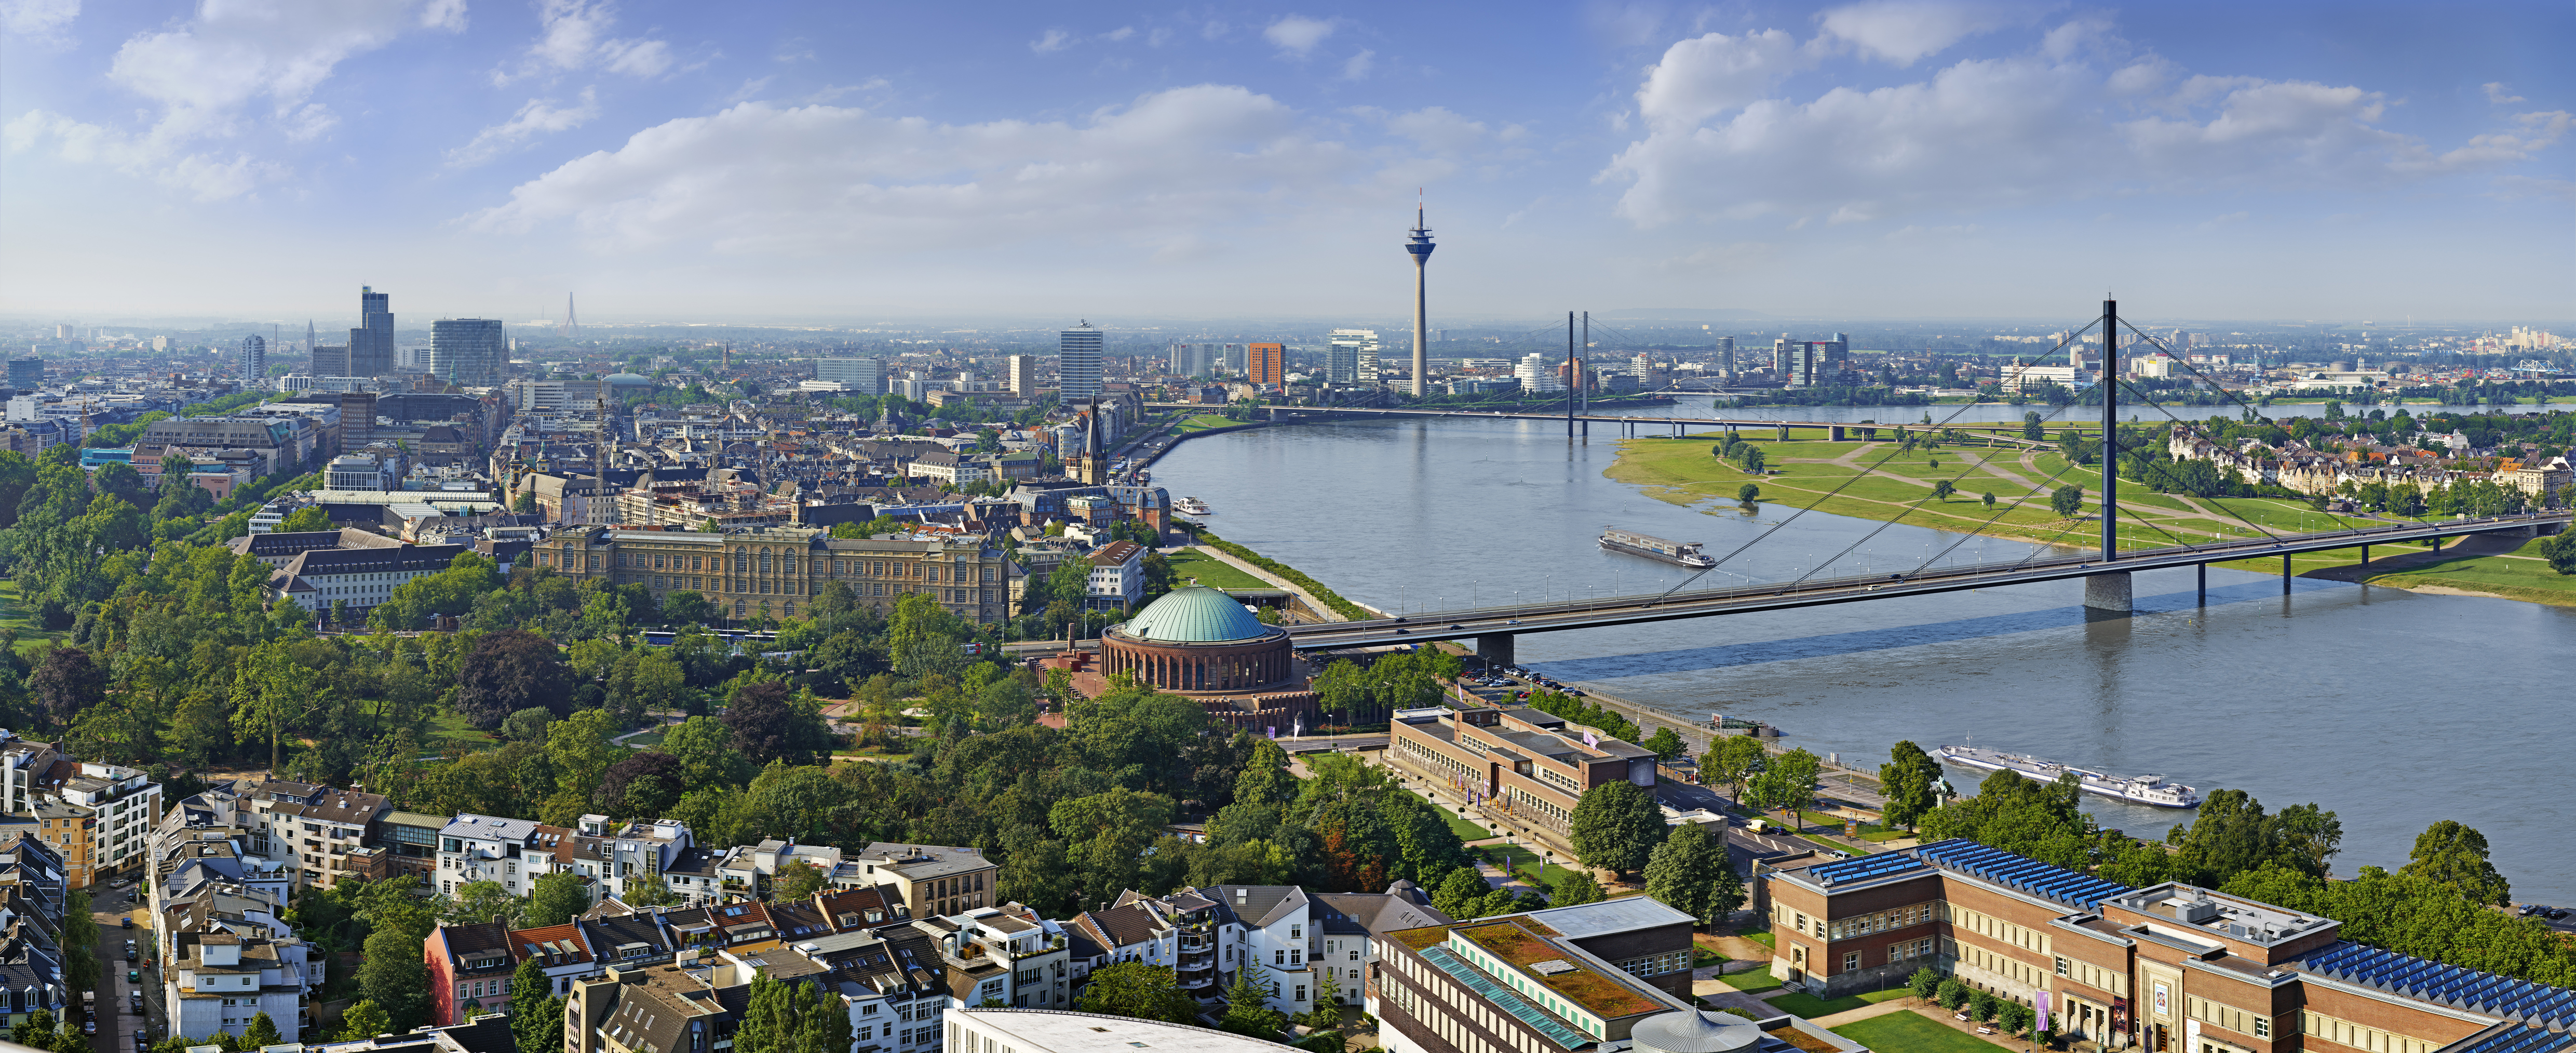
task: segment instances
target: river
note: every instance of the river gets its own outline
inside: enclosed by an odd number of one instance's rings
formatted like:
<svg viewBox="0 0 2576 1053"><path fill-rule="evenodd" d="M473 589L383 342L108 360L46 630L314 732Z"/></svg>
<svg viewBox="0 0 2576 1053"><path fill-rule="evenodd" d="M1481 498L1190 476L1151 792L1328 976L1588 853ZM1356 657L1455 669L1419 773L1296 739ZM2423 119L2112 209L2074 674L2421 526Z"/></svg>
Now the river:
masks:
<svg viewBox="0 0 2576 1053"><path fill-rule="evenodd" d="M2087 620L2075 581L1769 613L1521 636L1521 664L1698 722L1717 710L1780 726L1786 742L1871 767L1901 738L1930 748L1964 741L2123 774L2157 773L2202 790L2244 788L2271 809L2312 801L2339 814L2345 834L2335 872L2404 864L2415 836L2435 820L2456 819L2484 832L2517 900L2576 905L2576 813L2571 806L2567 646L2576 639L2576 609L2299 579L2286 599L2275 576L2212 568L2209 607L2197 606L2191 569L2139 573L2134 618ZM1650 591L1680 582L1682 569L1600 550L1593 540L1605 524L1704 543L1724 556L1790 511L1768 503L1748 516L1727 500L1692 510L1653 499L1602 474L1617 455L1616 429L1595 424L1591 441L1568 443L1562 424L1464 418L1291 425L1184 442L1153 467L1156 485L1209 502L1212 528L1378 609L1411 611ZM1791 579L1882 524L1808 513L1701 583ZM1912 567L1960 535L1889 525L1835 572ZM1918 422L1925 408L1762 408L1728 416L1847 422ZM2101 824L2153 839L2187 814L2086 797ZM2007 558L2030 550L2024 542L1967 540L1952 560ZM2021 419L2018 407L1973 406L1959 423ZM1708 414L1704 398L1674 407L1687 416ZM1952 771L1964 791L1983 773Z"/></svg>

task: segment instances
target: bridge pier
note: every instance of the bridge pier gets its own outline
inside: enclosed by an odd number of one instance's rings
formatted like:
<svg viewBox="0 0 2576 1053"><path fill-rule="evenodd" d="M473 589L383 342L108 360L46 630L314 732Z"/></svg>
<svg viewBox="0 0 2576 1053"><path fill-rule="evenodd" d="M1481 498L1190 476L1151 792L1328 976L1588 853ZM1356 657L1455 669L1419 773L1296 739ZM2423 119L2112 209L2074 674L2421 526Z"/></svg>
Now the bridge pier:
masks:
<svg viewBox="0 0 2576 1053"><path fill-rule="evenodd" d="M2291 594L2293 573L2292 568L2292 556L2286 553L2282 557L2282 568L2281 575L2282 593L2285 597Z"/></svg>
<svg viewBox="0 0 2576 1053"><path fill-rule="evenodd" d="M2116 571L2085 577L2084 606L2089 609L2126 614L2133 612L2131 572Z"/></svg>
<svg viewBox="0 0 2576 1053"><path fill-rule="evenodd" d="M1514 634L1484 634L1476 637L1477 654L1484 662L1488 671L1516 665L1514 654Z"/></svg>
<svg viewBox="0 0 2576 1053"><path fill-rule="evenodd" d="M2207 563L2196 564L2197 579L2198 605L2205 607L2207 602L2206 595L2206 579Z"/></svg>
<svg viewBox="0 0 2576 1053"><path fill-rule="evenodd" d="M1845 426L1839 425L1835 425L1830 428L1829 436L1830 441L1839 442L1846 440L1846 431Z"/></svg>

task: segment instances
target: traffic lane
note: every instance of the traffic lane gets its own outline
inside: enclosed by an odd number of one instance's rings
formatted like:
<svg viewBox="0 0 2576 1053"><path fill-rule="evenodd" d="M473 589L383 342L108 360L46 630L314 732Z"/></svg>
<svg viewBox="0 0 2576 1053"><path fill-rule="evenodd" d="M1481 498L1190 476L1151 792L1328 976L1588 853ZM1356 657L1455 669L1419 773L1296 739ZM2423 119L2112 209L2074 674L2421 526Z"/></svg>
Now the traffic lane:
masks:
<svg viewBox="0 0 2576 1053"><path fill-rule="evenodd" d="M95 951L101 969L99 1021L99 1033L87 1036L93 1049L101 1053L131 1053L133 1033L139 1028L147 1030L153 1040L164 1033L151 974L142 972L142 960L150 951L143 941L150 928L140 921L132 930L122 928L122 920L146 909L138 890L131 886L121 889L97 885L92 915L100 930L100 941ZM146 1012L140 1016L133 1013L131 995L138 991L144 993ZM125 961L125 940L136 940L137 962ZM126 978L128 969L141 973L141 983L130 983Z"/></svg>

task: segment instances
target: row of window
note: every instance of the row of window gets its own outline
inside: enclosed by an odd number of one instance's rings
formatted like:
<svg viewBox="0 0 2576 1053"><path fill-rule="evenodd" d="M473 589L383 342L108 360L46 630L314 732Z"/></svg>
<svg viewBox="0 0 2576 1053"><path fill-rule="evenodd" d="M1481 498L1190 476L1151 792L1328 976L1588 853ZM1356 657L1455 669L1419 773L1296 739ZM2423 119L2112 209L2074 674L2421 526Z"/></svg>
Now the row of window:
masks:
<svg viewBox="0 0 2576 1053"><path fill-rule="evenodd" d="M1909 927L1934 921L1938 916L1939 901L1926 902L1830 922L1827 926L1827 939L1833 940Z"/></svg>
<svg viewBox="0 0 2576 1053"><path fill-rule="evenodd" d="M2253 1013L2207 999L2189 996L2185 998L2187 1016L2233 1031L2264 1039L2272 1037L2272 1018L2259 1013Z"/></svg>
<svg viewBox="0 0 2576 1053"><path fill-rule="evenodd" d="M2443 1044L2393 1034L2315 1012L2302 1011L2298 1023L2305 1033L2316 1035L2333 1042L2374 1053L2431 1053Z"/></svg>

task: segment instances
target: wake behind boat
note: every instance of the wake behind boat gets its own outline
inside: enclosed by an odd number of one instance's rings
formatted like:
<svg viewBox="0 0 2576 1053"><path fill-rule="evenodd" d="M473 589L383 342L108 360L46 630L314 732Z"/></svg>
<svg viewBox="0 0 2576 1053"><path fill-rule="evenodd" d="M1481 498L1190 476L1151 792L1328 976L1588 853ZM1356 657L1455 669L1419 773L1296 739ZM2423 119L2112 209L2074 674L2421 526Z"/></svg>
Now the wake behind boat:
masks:
<svg viewBox="0 0 2576 1053"><path fill-rule="evenodd" d="M1986 770L2010 770L2039 781L2054 782L2066 773L2076 774L2081 790L2127 802L2167 808L2195 808L2200 802L2200 797L2191 786L2167 783L2158 774L2129 778L2061 764L2029 756L1963 745L1944 745L1932 752L1935 758L1945 763Z"/></svg>
<svg viewBox="0 0 2576 1053"><path fill-rule="evenodd" d="M1716 561L1701 552L1701 542L1678 542L1615 527L1606 527L1598 542L1602 548L1645 557L1696 569L1714 567Z"/></svg>

